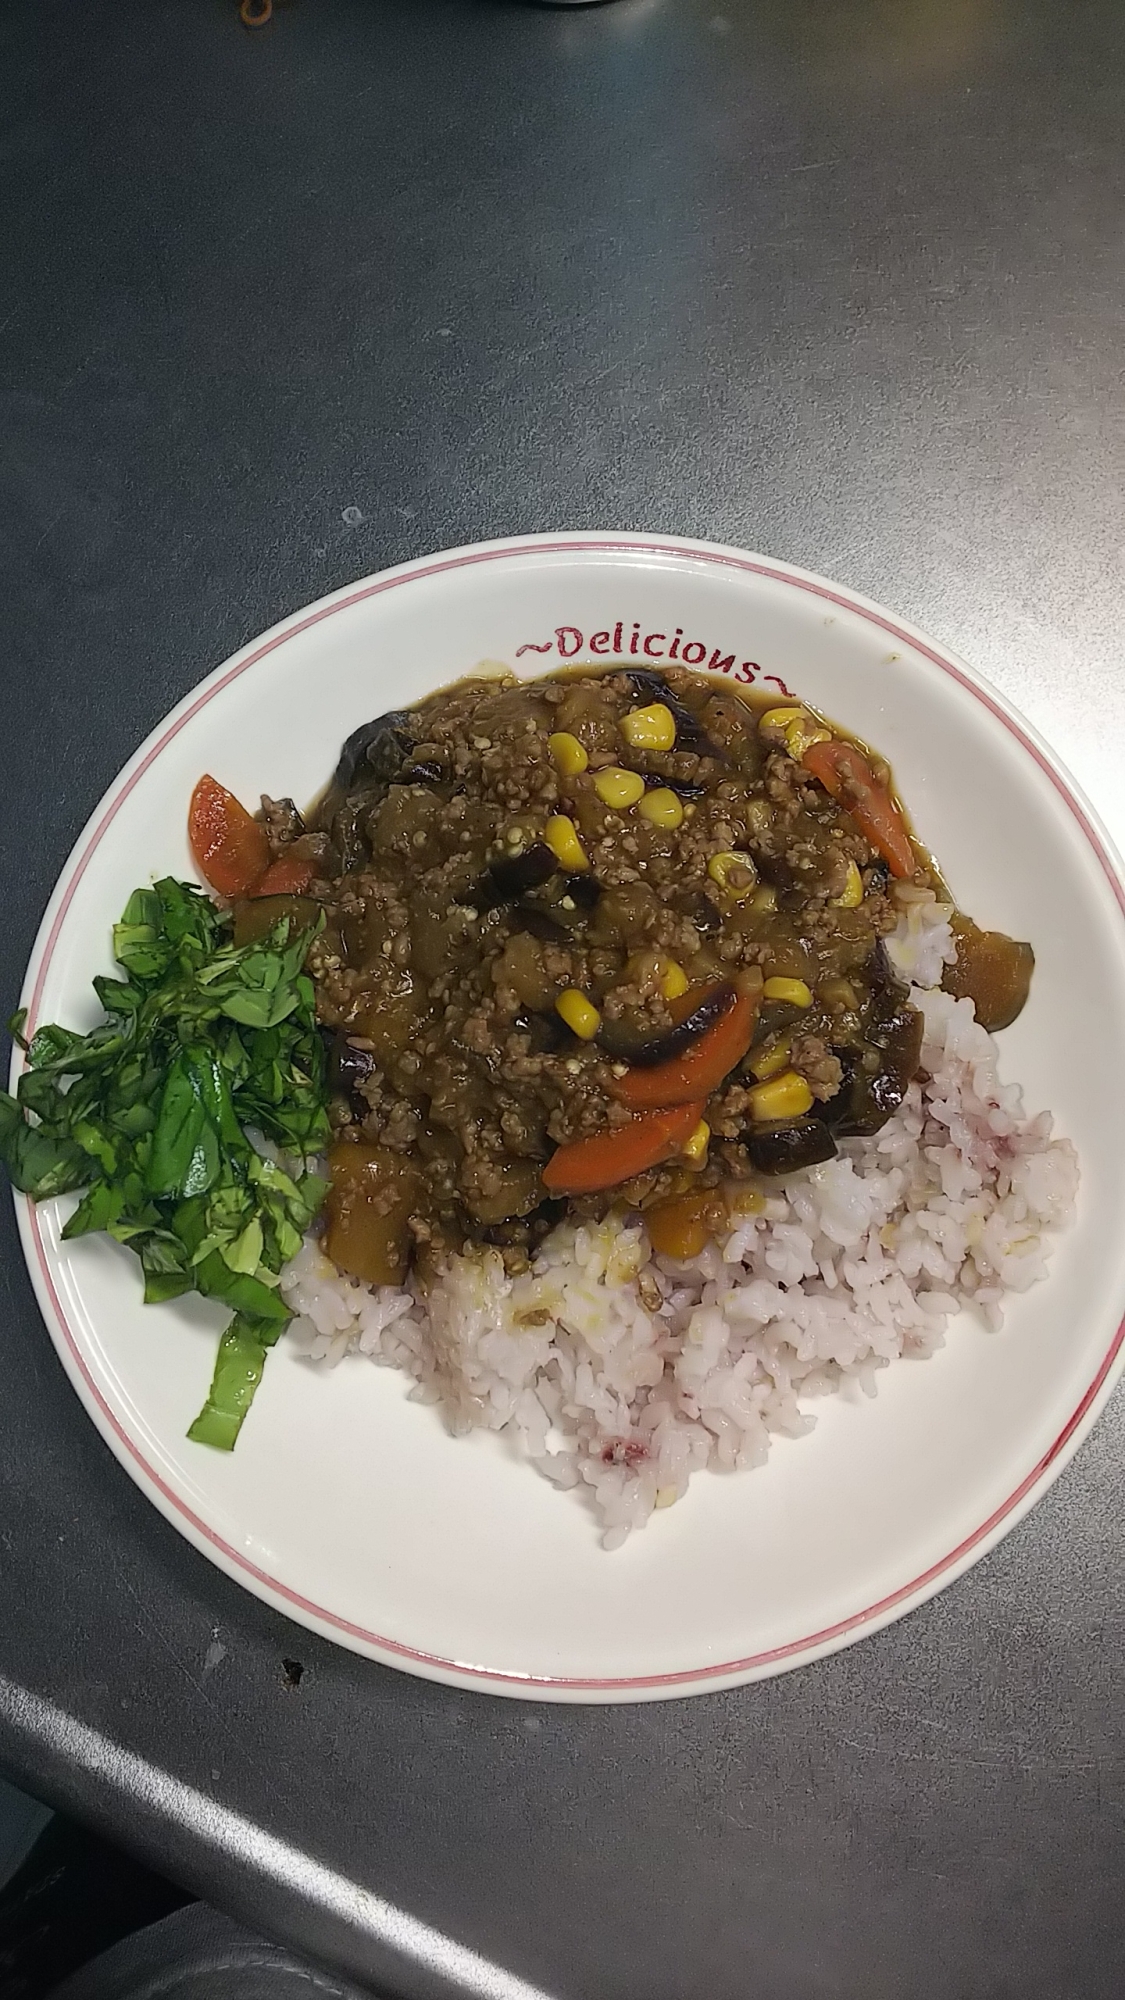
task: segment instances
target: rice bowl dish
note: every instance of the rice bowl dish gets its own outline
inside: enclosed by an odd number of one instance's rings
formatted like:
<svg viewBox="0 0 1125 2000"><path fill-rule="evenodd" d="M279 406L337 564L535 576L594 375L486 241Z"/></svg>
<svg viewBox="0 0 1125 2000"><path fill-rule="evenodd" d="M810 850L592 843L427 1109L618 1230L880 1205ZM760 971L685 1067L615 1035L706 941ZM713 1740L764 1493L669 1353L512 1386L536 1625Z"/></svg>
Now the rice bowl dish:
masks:
<svg viewBox="0 0 1125 2000"><path fill-rule="evenodd" d="M281 1281L295 1316L289 1335L311 1361L330 1366L355 1353L413 1376L417 1398L436 1405L454 1436L476 1428L505 1432L544 1478L591 1501L607 1551L684 1494L692 1473L705 1467L733 1471L765 1464L772 1434L803 1436L816 1422L807 1405L850 1382L874 1396L879 1371L898 1358L925 1359L942 1346L949 1320L967 1307L979 1330L1000 1327L1006 1295L1022 1292L1045 1276L1052 1235L1072 1221L1079 1166L1070 1141L1052 1137L1050 1113L1025 1116L1019 1087L999 1082L995 1041L976 1023L970 1001L913 984L910 995L925 1017L921 1079L876 1140L849 1142L841 1158L810 1169L690 1263L654 1256L640 1224L611 1217L595 1228L563 1224L546 1240L532 1270L511 1279L497 1253L457 1258L428 1291L368 1286L339 1274L311 1235ZM932 901L902 921L897 946L903 972L933 980L951 950L949 927Z"/></svg>

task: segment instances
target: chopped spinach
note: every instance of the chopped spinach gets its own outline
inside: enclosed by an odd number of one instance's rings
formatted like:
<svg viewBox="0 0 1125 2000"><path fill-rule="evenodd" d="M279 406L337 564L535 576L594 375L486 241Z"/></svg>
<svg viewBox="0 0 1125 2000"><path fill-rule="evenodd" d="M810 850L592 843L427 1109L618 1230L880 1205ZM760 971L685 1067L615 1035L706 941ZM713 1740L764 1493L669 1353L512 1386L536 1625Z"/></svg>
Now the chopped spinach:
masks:
<svg viewBox="0 0 1125 2000"><path fill-rule="evenodd" d="M36 1200L84 1189L63 1237L102 1230L131 1248L141 1261L145 1301L154 1304L193 1290L226 1304L235 1315L223 1334L209 1399L188 1435L224 1450L232 1448L263 1371L266 1355L291 1315L277 1290L279 1274L322 1204L327 1185L314 1173L276 1163L272 1151L302 1163L328 1140L325 1061L305 959L316 928L294 932L283 917L265 938L237 947L230 918L197 889L169 878L134 893L114 931L114 952L125 978L93 981L107 1019L87 1034L45 1025L24 1043L21 1016L10 1024L28 1059L13 1096L0 1091L0 1160L16 1186Z"/></svg>

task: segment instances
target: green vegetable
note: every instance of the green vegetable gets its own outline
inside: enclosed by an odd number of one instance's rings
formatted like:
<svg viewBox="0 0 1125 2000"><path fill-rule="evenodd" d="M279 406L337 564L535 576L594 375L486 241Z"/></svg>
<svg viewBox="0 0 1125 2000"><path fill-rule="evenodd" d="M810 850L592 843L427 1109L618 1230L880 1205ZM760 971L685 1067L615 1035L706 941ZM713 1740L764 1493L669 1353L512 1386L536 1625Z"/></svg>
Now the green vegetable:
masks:
<svg viewBox="0 0 1125 2000"><path fill-rule="evenodd" d="M16 1186L36 1200L85 1189L62 1234L68 1239L99 1230L132 1247L141 1262L146 1303L157 1303L193 1290L226 1304L235 1315L222 1337L210 1395L188 1436L230 1450L261 1378L267 1353L291 1316L277 1289L279 1275L323 1202L327 1184L315 1174L278 1165L250 1142L253 1131L290 1159L302 1161L328 1141L324 1051L316 1025L312 982L303 970L314 929L293 933L286 917L264 938L235 948L229 917L192 886L167 879L133 894L114 933L114 952L126 977L93 981L107 1020L88 1034L45 1025L25 1044L20 1016L10 1024L28 1059L14 1097L0 1091L0 1159Z"/></svg>
<svg viewBox="0 0 1125 2000"><path fill-rule="evenodd" d="M254 1323L237 1314L221 1337L211 1390L204 1407L188 1431L190 1440L224 1450L232 1450L242 1422L262 1378L267 1348L281 1331L280 1323L273 1331L272 1339L267 1343L256 1329Z"/></svg>

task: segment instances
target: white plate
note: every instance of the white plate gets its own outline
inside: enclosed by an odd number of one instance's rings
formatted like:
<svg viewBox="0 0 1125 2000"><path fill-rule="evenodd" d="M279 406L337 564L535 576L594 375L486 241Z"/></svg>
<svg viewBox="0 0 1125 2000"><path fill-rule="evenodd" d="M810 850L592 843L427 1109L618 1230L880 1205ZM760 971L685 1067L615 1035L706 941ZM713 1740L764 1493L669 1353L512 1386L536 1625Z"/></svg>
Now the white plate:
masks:
<svg viewBox="0 0 1125 2000"><path fill-rule="evenodd" d="M144 1309L133 1259L104 1238L61 1245L56 1210L19 1204L25 1250L47 1322L79 1396L126 1470L182 1534L236 1580L305 1625L375 1658L439 1680L535 1699L616 1700L684 1694L753 1679L811 1660L902 1615L965 1570L1029 1509L1087 1433L1120 1370L1125 1284L1125 1059L1117 1025L1125 1016L1125 908L1119 868L1089 810L1036 736L971 670L874 605L806 573L731 550L646 536L533 537L437 555L341 591L283 623L204 680L137 753L96 811L63 872L35 947L24 996L34 1021L93 1022L90 975L109 968L109 929L137 881L165 872L191 874L184 815L195 778L208 769L241 796L315 794L355 725L497 659L527 674L620 651L792 687L889 755L921 836L939 855L957 896L983 923L1032 939L1039 959L1029 1007L1003 1039L1003 1067L1079 1146L1083 1177L1078 1225L1059 1244L1048 1281L1012 1305L1000 1335L961 1320L936 1359L887 1369L874 1402L840 1396L819 1405L816 1431L796 1444L778 1439L765 1470L695 1477L686 1499L608 1556L583 1505L556 1492L489 1435L452 1442L431 1410L407 1402L407 1381L357 1358L320 1374L281 1343L233 1456L190 1445L184 1434L209 1385L220 1312L200 1302Z"/></svg>

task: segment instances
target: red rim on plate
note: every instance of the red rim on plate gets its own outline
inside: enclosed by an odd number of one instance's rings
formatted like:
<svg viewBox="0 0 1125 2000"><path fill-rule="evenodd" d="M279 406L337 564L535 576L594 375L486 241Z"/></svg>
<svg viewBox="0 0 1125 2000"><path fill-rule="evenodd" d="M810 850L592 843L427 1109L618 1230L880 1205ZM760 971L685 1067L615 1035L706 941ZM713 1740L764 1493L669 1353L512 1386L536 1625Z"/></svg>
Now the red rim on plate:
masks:
<svg viewBox="0 0 1125 2000"><path fill-rule="evenodd" d="M175 1493L125 1430L94 1380L55 1286L34 1204L25 1208L41 1277L74 1368L141 1483L156 1489L161 1506L243 1578L298 1615L313 1618L329 1632L432 1675L513 1691L525 1689L597 1695L696 1688L814 1657L847 1639L880 1628L904 1602L934 1594L945 1576L991 1539L1063 1457L1094 1410L1125 1340L1123 1318L1089 1387L1043 1457L1001 1505L955 1547L911 1581L854 1615L782 1646L708 1666L651 1675L607 1678L544 1676L486 1667L425 1652L364 1628L292 1590L223 1539ZM95 851L132 790L173 738L226 686L298 634L356 604L386 592L470 566L548 554L623 553L677 558L768 578L847 610L928 659L998 720L1049 780L1080 828L1125 917L1125 886L1101 835L1057 768L1000 702L956 664L906 628L838 588L786 568L731 551L640 537L544 537L430 558L377 579L295 619L219 677L164 730L111 799L75 861L46 939L28 1006L28 1031L33 1031L52 958L66 915Z"/></svg>

